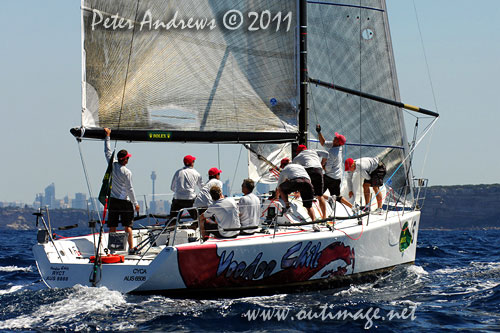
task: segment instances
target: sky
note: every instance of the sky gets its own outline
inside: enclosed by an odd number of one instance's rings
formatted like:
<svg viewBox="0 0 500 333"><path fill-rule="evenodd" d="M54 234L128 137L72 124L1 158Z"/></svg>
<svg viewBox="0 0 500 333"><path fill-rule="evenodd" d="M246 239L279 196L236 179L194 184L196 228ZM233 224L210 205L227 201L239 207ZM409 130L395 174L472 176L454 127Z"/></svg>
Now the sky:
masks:
<svg viewBox="0 0 500 333"><path fill-rule="evenodd" d="M431 185L487 184L500 182L500 139L498 106L500 67L500 0L387 0L389 19L402 102L440 112L441 118L416 150L414 169L416 176L428 178ZM81 94L81 63L80 0L0 0L0 110L1 114L0 127L1 162L0 167L0 201L33 203L36 193L42 193L48 184L55 183L57 199L69 195L72 199L76 192L88 193L78 145L68 129L80 126ZM118 149L126 149L133 154L128 166L132 171L137 196L150 195L152 191L150 176L153 170L157 173L156 194L168 195L172 174L182 166L182 157L188 153L198 158L195 166L206 180L206 171L214 165L222 169L222 181L228 180L237 190L246 174L247 152L238 145L135 143L118 142ZM102 141L84 141L80 146L83 155L93 194L97 194L105 166Z"/></svg>

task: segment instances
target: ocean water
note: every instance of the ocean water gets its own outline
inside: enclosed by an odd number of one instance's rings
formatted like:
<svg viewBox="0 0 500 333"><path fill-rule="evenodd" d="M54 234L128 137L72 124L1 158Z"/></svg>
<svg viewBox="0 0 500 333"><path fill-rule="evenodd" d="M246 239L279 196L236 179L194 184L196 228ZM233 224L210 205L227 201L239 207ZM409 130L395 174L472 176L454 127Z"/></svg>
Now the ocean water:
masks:
<svg viewBox="0 0 500 333"><path fill-rule="evenodd" d="M365 329L387 332L399 332L406 330L423 332L469 331L500 332L500 230L462 231L423 230L419 232L416 265L399 267L375 282L347 287L342 289L270 296L206 300L177 299L160 296L143 296L129 295L101 288L75 287L67 289L48 289L40 279L31 251L36 235L28 231L3 231L0 235L0 331L85 331L106 330L143 331L147 330L196 332L203 331L221 332L274 331L358 331Z"/></svg>

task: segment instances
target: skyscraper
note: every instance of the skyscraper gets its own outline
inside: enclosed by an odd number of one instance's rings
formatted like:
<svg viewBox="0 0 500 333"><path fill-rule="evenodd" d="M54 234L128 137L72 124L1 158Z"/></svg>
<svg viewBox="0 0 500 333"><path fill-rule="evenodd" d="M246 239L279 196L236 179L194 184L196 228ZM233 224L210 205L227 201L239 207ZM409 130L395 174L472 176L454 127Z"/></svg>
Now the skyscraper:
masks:
<svg viewBox="0 0 500 333"><path fill-rule="evenodd" d="M56 208L55 192L55 184L53 183L51 184L45 188L45 193L44 200L43 204L49 207L50 208Z"/></svg>
<svg viewBox="0 0 500 333"><path fill-rule="evenodd" d="M72 208L79 209L87 209L87 205L86 194L84 193L75 193L75 199L74 199L72 204Z"/></svg>
<svg viewBox="0 0 500 333"><path fill-rule="evenodd" d="M156 213L157 209L156 210L155 192L155 185L156 175L155 171L152 171L151 175L152 185L152 200L150 204L150 210L152 214Z"/></svg>

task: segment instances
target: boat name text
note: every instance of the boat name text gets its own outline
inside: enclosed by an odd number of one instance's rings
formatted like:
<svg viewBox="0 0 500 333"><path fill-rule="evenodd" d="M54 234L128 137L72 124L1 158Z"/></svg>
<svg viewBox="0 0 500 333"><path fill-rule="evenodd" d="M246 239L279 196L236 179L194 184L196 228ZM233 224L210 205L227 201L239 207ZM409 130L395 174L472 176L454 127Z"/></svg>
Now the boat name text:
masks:
<svg viewBox="0 0 500 333"><path fill-rule="evenodd" d="M225 273L225 278L241 278L247 280L257 279L261 277L265 279L272 273L277 264L275 260L265 261L261 261L264 252L260 252L250 264L244 261L239 262L233 259L234 255L234 250L227 254L224 250L220 257L216 275L219 276ZM321 241L313 246L310 240L303 248L303 242L296 243L286 251L281 260L281 269L295 268L300 267L315 269L318 265L318 259L321 254Z"/></svg>

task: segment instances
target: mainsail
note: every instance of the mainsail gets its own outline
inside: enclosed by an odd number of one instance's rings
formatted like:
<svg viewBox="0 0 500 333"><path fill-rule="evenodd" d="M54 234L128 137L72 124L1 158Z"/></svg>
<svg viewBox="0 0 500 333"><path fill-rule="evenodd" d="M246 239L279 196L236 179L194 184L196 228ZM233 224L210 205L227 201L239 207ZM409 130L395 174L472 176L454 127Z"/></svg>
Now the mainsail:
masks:
<svg viewBox="0 0 500 333"><path fill-rule="evenodd" d="M297 136L297 100L298 92L296 58L297 0L208 1L203 0L82 0L82 14L84 63L82 127L89 132L95 129L107 127L127 133L122 139L129 140L137 139L133 132L149 133L139 139L173 141L245 141L270 141L269 137L283 142L295 140ZM237 30L230 26L230 15L238 15L243 22ZM177 132L188 132L189 136L176 137ZM221 139L220 133L226 133L227 140Z"/></svg>

